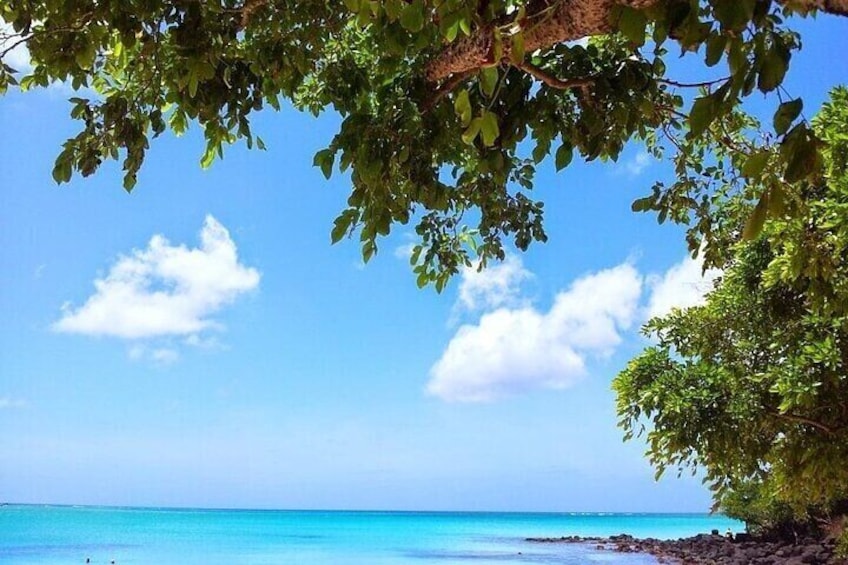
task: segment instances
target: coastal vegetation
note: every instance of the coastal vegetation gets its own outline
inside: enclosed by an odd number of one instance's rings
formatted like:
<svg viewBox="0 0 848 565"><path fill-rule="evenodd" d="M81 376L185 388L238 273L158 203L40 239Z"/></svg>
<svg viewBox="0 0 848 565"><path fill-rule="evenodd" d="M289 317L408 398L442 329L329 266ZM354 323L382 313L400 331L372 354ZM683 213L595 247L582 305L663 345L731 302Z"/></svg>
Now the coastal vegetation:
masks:
<svg viewBox="0 0 848 565"><path fill-rule="evenodd" d="M729 243L722 275L703 305L680 310L650 321L643 330L655 343L638 355L614 381L621 423L628 437L646 434L649 458L661 474L666 468L705 469L705 480L715 492L717 506L732 516L745 520L753 531L784 536L822 534L831 527L841 531L848 501L848 212L848 89L838 86L813 123L823 159L815 174L802 181L790 182L766 166L757 180L767 185L766 194L780 194L781 208L764 216L758 237L738 240L761 204L751 202L742 191L727 198L714 220ZM760 150L771 159L780 148L765 146Z"/></svg>
<svg viewBox="0 0 848 565"><path fill-rule="evenodd" d="M69 112L82 128L59 149L52 176L59 183L95 173L105 160L121 160L126 191L136 185L150 142L168 130L181 136L193 122L203 129L206 145L199 162L207 168L235 141L265 149L250 119L265 107L340 114L340 129L313 161L328 179L336 170L350 174L351 193L330 234L334 242L357 236L366 262L395 225L414 222L418 241L410 258L419 283L441 289L462 267L504 258L506 244L525 250L533 241L545 241L544 203L531 197L536 169L549 158L559 171L577 159L615 161L631 140L675 164L673 183L656 182L632 209L686 225L688 248L724 274L705 304L652 320L645 328L654 342L614 380L621 423L629 437L645 433L650 461L659 469L704 469L719 508L769 533L837 526L848 495L848 90L838 87L812 124L804 116L804 102L782 87L802 38L789 27L792 19L820 12L848 16L847 0L345 0L344 5L317 0L129 0L72 2L5 0L0 7L0 93L11 87L27 90L62 81L76 91ZM744 100L755 92L768 94L770 120L763 124L743 111ZM25 46L29 62L13 68L9 56ZM681 54L692 64L670 63Z"/></svg>

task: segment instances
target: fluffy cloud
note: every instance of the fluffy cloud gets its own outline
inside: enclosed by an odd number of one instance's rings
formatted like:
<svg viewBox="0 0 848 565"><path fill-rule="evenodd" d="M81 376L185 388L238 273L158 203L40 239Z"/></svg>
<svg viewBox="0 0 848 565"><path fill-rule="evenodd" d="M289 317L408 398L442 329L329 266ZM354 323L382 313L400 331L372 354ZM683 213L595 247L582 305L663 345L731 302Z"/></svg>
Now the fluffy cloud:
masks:
<svg viewBox="0 0 848 565"><path fill-rule="evenodd" d="M23 408L27 406L27 402L22 399L4 396L0 398L0 409L10 409Z"/></svg>
<svg viewBox="0 0 848 565"><path fill-rule="evenodd" d="M621 331L630 327L635 320L642 291L642 278L632 265L626 264L585 276L557 295L549 311L543 312L529 306L514 308L502 307L483 315L477 324L467 324L459 328L441 357L431 369L427 392L447 401L470 402L489 401L536 388L562 389L568 387L585 374L586 357L592 355L609 355L622 340ZM493 297L502 296L501 290L515 287L494 285ZM517 266L509 267L513 273L525 272L516 258ZM515 281L518 275L513 274L502 278ZM487 291L481 290L478 294L488 298Z"/></svg>
<svg viewBox="0 0 848 565"><path fill-rule="evenodd" d="M702 273L702 261L687 256L680 262L670 268L664 275L650 277L648 282L651 292L647 309L648 317L661 316L668 313L674 308L682 308L702 304L706 293L712 290L715 279L720 275L722 271L712 269Z"/></svg>
<svg viewBox="0 0 848 565"><path fill-rule="evenodd" d="M174 348L165 346L161 347L151 347L141 344L136 344L129 348L128 353L129 358L134 361L148 361L161 366L169 365L176 362L180 358L180 354L178 350Z"/></svg>
<svg viewBox="0 0 848 565"><path fill-rule="evenodd" d="M632 159L625 164L627 171L633 176L639 176L651 163L651 156L645 151L639 153Z"/></svg>
<svg viewBox="0 0 848 565"><path fill-rule="evenodd" d="M18 43L19 37L14 31L11 25L0 21L0 51L4 51L15 45L4 57L4 62L20 73L28 73L31 69L31 62L29 53L26 47L23 43Z"/></svg>
<svg viewBox="0 0 848 565"><path fill-rule="evenodd" d="M653 159L647 151L642 150L632 157L622 161L615 170L614 168L615 174L625 174L631 177L637 177L652 164Z"/></svg>
<svg viewBox="0 0 848 565"><path fill-rule="evenodd" d="M257 287L260 279L258 271L239 263L236 246L226 228L211 216L207 216L200 234L201 247L190 249L183 245L171 245L162 235L155 235L144 250L135 250L128 256L120 257L105 277L94 281L96 292L80 307L63 306L63 316L51 326L58 332L111 336L126 339L145 339L175 335L188 336L220 326L212 319L213 315L240 295ZM173 355L166 354L158 361L167 362L174 360Z"/></svg>
<svg viewBox="0 0 848 565"><path fill-rule="evenodd" d="M458 305L471 311L481 309L490 309L506 305L513 305L518 300L521 283L533 275L526 270L518 257L510 255L503 262L489 265L486 269L479 271L475 268L463 268L459 289Z"/></svg>

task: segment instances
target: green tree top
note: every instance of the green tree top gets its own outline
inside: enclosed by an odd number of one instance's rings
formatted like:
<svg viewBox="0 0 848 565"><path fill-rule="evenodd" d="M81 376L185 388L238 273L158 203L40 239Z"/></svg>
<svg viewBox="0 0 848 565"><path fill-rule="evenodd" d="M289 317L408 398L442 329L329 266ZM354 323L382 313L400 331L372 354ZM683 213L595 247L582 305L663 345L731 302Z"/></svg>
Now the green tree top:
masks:
<svg viewBox="0 0 848 565"><path fill-rule="evenodd" d="M721 280L702 306L681 310L650 321L645 330L657 343L632 360L614 381L618 399L618 412L627 437L646 434L649 458L661 473L666 468L705 468L707 482L715 489L718 501L730 500L736 512L752 500L759 506L746 509L761 520L803 514L811 508L827 510L848 501L848 270L848 113L848 88L838 87L814 122L823 162L816 175L791 183L779 175L761 174L767 187L754 205L741 194L731 197L720 215L725 230L738 232L752 223L762 223L756 240L739 242L729 249ZM760 221L750 207L761 207L762 199L775 199L779 187L783 213L767 212ZM779 146L765 150L770 160L783 149Z"/></svg>
<svg viewBox="0 0 848 565"><path fill-rule="evenodd" d="M24 42L32 58L32 70L21 78L5 63L0 66L0 92L17 82L24 90L59 80L95 91L95 96L72 98L71 116L82 124L81 132L64 144L52 174L58 182L68 181L74 171L90 176L106 158L123 160L125 189L133 189L150 140L170 129L179 136L194 121L203 128L207 145L200 164L208 167L227 145L238 140L263 148L249 126L252 113L285 103L316 113L332 108L344 117L339 132L313 160L325 175L349 169L352 186L347 207L334 222L333 241L358 233L366 261L376 251L378 237L415 217L420 244L413 258L420 285L433 281L438 290L462 264L502 257L505 236L521 249L545 237L542 203L530 197L536 165L552 154L558 170L568 165L576 154L586 160L617 158L628 139L644 140L657 153L664 147L685 158L689 141L722 138L722 131L745 96L779 89L800 39L783 24L787 15L821 10L846 15L848 0L524 0L345 0L344 5L323 0L80 0L76 2L5 0L0 15L12 32L0 32L0 58ZM804 123L791 129L800 111L800 101L780 105L774 131L787 149L777 165L791 177L803 177L815 167L816 141ZM687 85L667 76L665 58L682 50L700 59L715 78ZM660 188L658 198L641 205L644 210L669 208ZM672 218L698 206L676 200L670 207ZM466 227L464 217L473 210L477 225ZM573 41L591 37L587 45Z"/></svg>

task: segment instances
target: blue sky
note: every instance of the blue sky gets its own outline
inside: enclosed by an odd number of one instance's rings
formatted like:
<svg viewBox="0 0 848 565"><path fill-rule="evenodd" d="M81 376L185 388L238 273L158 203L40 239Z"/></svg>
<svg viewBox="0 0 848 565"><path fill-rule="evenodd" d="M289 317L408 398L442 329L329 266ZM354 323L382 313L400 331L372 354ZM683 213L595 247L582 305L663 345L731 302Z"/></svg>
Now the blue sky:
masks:
<svg viewBox="0 0 848 565"><path fill-rule="evenodd" d="M253 124L270 148L265 153L233 147L207 171L198 166L204 143L196 129L180 139L167 135L153 143L135 191L129 196L121 188L119 166L109 162L95 177L56 187L49 175L62 140L75 133L63 86L23 95L13 92L0 99L0 461L0 500L16 502L227 507L574 511L706 511L710 495L696 478L654 480L639 442L621 443L609 381L645 343L637 331L650 313L695 300L706 285L686 255L681 230L631 212L629 203L670 171L633 145L618 163L576 164L557 175L549 162L539 170L536 195L546 201L548 241L484 273L458 276L442 294L418 289L405 257L412 228L398 226L368 266L362 266L355 240L329 245L331 222L344 206L349 184L338 173L329 182L311 165L313 153L327 145L339 121L330 113L317 119L291 111L262 113ZM847 80L845 64L833 58L848 48L843 21L822 18L803 25L805 49L794 61L786 88L804 98L809 117L834 83Z"/></svg>

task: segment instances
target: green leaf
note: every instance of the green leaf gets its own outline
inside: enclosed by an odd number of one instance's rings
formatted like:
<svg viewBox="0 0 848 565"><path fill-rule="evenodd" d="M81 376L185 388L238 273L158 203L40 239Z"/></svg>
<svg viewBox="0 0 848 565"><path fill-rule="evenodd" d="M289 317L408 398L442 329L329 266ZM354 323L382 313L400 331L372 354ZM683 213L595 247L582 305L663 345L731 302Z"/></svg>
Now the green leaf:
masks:
<svg viewBox="0 0 848 565"><path fill-rule="evenodd" d="M55 162L52 172L52 176L55 182L59 184L70 181L72 172L72 167L69 159L64 158L64 155L60 155Z"/></svg>
<svg viewBox="0 0 848 565"><path fill-rule="evenodd" d="M806 140L796 143L796 147L790 158L783 178L790 183L799 181L807 177L817 169L820 163L820 157L817 145L814 140Z"/></svg>
<svg viewBox="0 0 848 565"><path fill-rule="evenodd" d="M368 263L378 249L374 241L369 239L363 243L362 250L363 262Z"/></svg>
<svg viewBox="0 0 848 565"><path fill-rule="evenodd" d="M457 96L454 105L455 112L459 116L463 126L467 127L471 121L472 115L472 110L470 102L469 94L467 90L462 90Z"/></svg>
<svg viewBox="0 0 848 565"><path fill-rule="evenodd" d="M709 126L716 117L716 107L715 100L710 96L705 96L696 99L689 114L690 136L695 137L701 135Z"/></svg>
<svg viewBox="0 0 848 565"><path fill-rule="evenodd" d="M335 157L334 152L329 149L324 149L316 153L313 160L313 165L319 167L327 180L331 177Z"/></svg>
<svg viewBox="0 0 848 565"><path fill-rule="evenodd" d="M741 172L743 176L750 179L759 176L765 168L769 161L770 153L766 150L760 150L749 155L742 167Z"/></svg>
<svg viewBox="0 0 848 565"><path fill-rule="evenodd" d="M723 29L729 30L735 32L743 31L752 17L754 12L754 0L714 0L714 13L717 19L721 24Z"/></svg>
<svg viewBox="0 0 848 565"><path fill-rule="evenodd" d="M208 169L214 161L216 154L216 146L212 143L208 143L200 162L201 167L204 169Z"/></svg>
<svg viewBox="0 0 848 565"><path fill-rule="evenodd" d="M500 62L503 56L503 43L500 35L497 31L494 35L492 51L493 51L493 60L496 62Z"/></svg>
<svg viewBox="0 0 848 565"><path fill-rule="evenodd" d="M400 19L400 23L402 27L411 32L419 32L423 28L424 20L424 9L423 0L414 0L414 1L406 5L401 14Z"/></svg>
<svg viewBox="0 0 848 565"><path fill-rule="evenodd" d="M449 42L453 42L456 38L460 30L460 23L459 19L455 19L451 25L446 26L445 30L443 34L445 38Z"/></svg>
<svg viewBox="0 0 848 565"><path fill-rule="evenodd" d="M467 36L471 36L471 23L470 19L466 17L462 17L459 21L462 32Z"/></svg>
<svg viewBox="0 0 848 565"><path fill-rule="evenodd" d="M727 38L723 35L717 34L712 36L707 40L705 60L707 66L711 67L717 64L721 59L724 53L724 50L727 43Z"/></svg>
<svg viewBox="0 0 848 565"><path fill-rule="evenodd" d="M761 232L766 219L769 206L769 196L768 192L764 192L747 221L743 230L743 239L749 241L757 238Z"/></svg>
<svg viewBox="0 0 848 565"><path fill-rule="evenodd" d="M786 194L780 183L776 183L770 188L769 195L769 202L768 206L769 216L773 218L781 218L787 213Z"/></svg>
<svg viewBox="0 0 848 565"><path fill-rule="evenodd" d="M758 76L757 87L763 92L769 92L775 89L782 83L788 68L789 58L789 52L776 46L767 52L762 61Z"/></svg>
<svg viewBox="0 0 848 565"><path fill-rule="evenodd" d="M383 4L386 13L390 20L391 21L396 21L400 17L403 8L406 4L400 0L386 0Z"/></svg>
<svg viewBox="0 0 848 565"><path fill-rule="evenodd" d="M128 193L132 191L135 186L137 182L137 175L133 174L126 174L123 179L123 187Z"/></svg>
<svg viewBox="0 0 848 565"><path fill-rule="evenodd" d="M782 135L788 131L791 125L800 114L803 108L803 102L801 98L782 103L774 114L773 123L775 130L778 135Z"/></svg>
<svg viewBox="0 0 848 565"><path fill-rule="evenodd" d="M478 117L473 119L463 133L461 137L464 143L468 144L472 144L479 133L481 129L482 125L482 119Z"/></svg>
<svg viewBox="0 0 848 565"><path fill-rule="evenodd" d="M334 222L334 226L331 232L331 242L334 244L341 240L347 233L350 225L349 217L345 215L340 215Z"/></svg>
<svg viewBox="0 0 848 565"><path fill-rule="evenodd" d="M485 111L482 116L481 126L482 138L484 145L488 147L494 144L499 135L499 128L497 116L493 112Z"/></svg>
<svg viewBox="0 0 848 565"><path fill-rule="evenodd" d="M435 289L437 293L441 293L445 286L447 282L447 278L444 275L439 277L436 281L435 285Z"/></svg>
<svg viewBox="0 0 848 565"><path fill-rule="evenodd" d="M189 94L191 98L195 98L197 91L199 83L197 73L191 72L189 76L189 81L188 85L189 89Z"/></svg>
<svg viewBox="0 0 848 565"><path fill-rule="evenodd" d="M21 91L26 91L32 88L36 83L36 77L33 75L27 75L20 80L19 87Z"/></svg>
<svg viewBox="0 0 848 565"><path fill-rule="evenodd" d="M531 153L534 163L541 163L547 156L549 152L550 148L550 140L539 140Z"/></svg>
<svg viewBox="0 0 848 565"><path fill-rule="evenodd" d="M643 212L650 211L652 207L655 200L653 196L649 196L635 200L631 205L631 210L634 212Z"/></svg>
<svg viewBox="0 0 848 565"><path fill-rule="evenodd" d="M487 98L491 98L497 85L499 74L497 67L486 67L481 70L480 75L480 87L482 92ZM470 106L469 111L470 113Z"/></svg>
<svg viewBox="0 0 848 565"><path fill-rule="evenodd" d="M522 63L525 57L525 45L523 32L520 31L512 36L512 48L510 54L510 60L517 65Z"/></svg>
<svg viewBox="0 0 848 565"><path fill-rule="evenodd" d="M558 172L569 165L573 158L573 146L569 143L563 143L558 149L555 156L555 167Z"/></svg>
<svg viewBox="0 0 848 565"><path fill-rule="evenodd" d="M417 265L419 261L420 256L423 250L423 246L419 244L414 246L411 254L409 259L410 265Z"/></svg>
<svg viewBox="0 0 848 565"><path fill-rule="evenodd" d="M647 19L643 11L626 6L622 6L618 24L618 29L629 41L637 46L643 45L646 38Z"/></svg>

